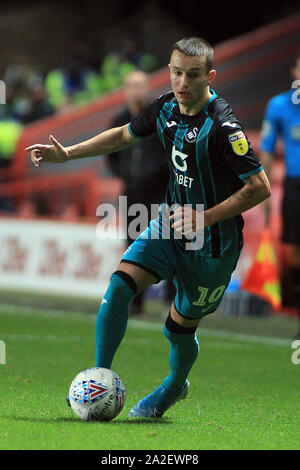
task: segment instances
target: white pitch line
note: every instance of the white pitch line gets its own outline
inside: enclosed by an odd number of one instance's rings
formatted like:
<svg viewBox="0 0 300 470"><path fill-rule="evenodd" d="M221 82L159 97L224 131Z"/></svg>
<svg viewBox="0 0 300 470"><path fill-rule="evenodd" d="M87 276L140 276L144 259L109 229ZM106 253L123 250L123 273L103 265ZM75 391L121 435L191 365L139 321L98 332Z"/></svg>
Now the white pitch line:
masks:
<svg viewBox="0 0 300 470"><path fill-rule="evenodd" d="M286 346L291 346L293 340L255 335L251 335L231 332L226 331L212 330L203 328L198 328L197 333L198 339L202 336L209 337L214 337L244 342L259 343L267 345ZM155 331L162 330L163 326L162 324L154 323L143 321L135 320L131 319L128 324L134 328L138 328L147 330L151 330Z"/></svg>
<svg viewBox="0 0 300 470"><path fill-rule="evenodd" d="M85 337L77 335L66 336L52 335L45 335L39 334L41 335L31 334L1 334L1 339L8 341L8 340L15 341L42 341L62 341L66 342L68 341L75 342L79 342L85 340L90 340L90 337Z"/></svg>
<svg viewBox="0 0 300 470"><path fill-rule="evenodd" d="M285 346L291 346L293 340L256 335L245 334L211 329L202 328L200 327L197 332L198 338L205 337L212 337L251 343L258 343L266 345ZM95 321L96 315L91 314L71 313L55 310L45 310L45 314L42 308L36 308L7 305L0 305L0 309L6 313L15 313L17 309L19 314L34 316L49 317L58 316L89 321ZM129 319L128 326L134 328L143 330L160 331L162 332L163 328L163 323L152 322L141 320ZM73 341L78 341L77 336L71 337L65 335L64 339L73 338ZM48 335L49 340L54 338L55 336ZM30 335L35 338L37 339L39 335ZM64 337L57 336L57 339ZM19 335L24 337L29 335ZM1 337L6 335L1 335L1 331L0 333ZM46 335L42 337L46 338Z"/></svg>

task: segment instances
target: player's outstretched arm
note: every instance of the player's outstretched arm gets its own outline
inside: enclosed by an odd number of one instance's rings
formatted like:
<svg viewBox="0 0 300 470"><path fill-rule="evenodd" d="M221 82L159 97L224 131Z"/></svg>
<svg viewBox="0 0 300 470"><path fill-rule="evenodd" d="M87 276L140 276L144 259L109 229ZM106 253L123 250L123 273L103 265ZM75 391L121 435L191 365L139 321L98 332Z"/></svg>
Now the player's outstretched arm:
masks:
<svg viewBox="0 0 300 470"><path fill-rule="evenodd" d="M60 163L75 159L102 155L115 152L131 146L140 139L131 135L128 130L128 124L120 127L116 127L103 132L90 139L69 147L65 147L51 135L49 138L51 144L46 145L42 144L35 144L24 149L31 152L31 160L34 165L39 167L40 163L44 161L56 163Z"/></svg>

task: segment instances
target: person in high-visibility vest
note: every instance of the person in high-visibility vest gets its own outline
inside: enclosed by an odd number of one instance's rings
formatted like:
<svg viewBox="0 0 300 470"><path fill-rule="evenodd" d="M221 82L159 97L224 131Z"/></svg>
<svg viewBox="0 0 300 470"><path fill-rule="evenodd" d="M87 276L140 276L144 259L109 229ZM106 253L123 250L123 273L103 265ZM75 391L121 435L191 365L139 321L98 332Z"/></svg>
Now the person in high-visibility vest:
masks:
<svg viewBox="0 0 300 470"><path fill-rule="evenodd" d="M19 138L23 126L16 120L7 118L8 119L0 120L0 168L7 167L9 166L13 158L17 142Z"/></svg>
<svg viewBox="0 0 300 470"><path fill-rule="evenodd" d="M10 165L14 156L15 150L20 134L22 130L22 125L15 120L8 117L0 121L0 184L5 180L1 175L1 168L8 168ZM7 196L2 196L0 199L0 212L14 212L15 209L12 198Z"/></svg>

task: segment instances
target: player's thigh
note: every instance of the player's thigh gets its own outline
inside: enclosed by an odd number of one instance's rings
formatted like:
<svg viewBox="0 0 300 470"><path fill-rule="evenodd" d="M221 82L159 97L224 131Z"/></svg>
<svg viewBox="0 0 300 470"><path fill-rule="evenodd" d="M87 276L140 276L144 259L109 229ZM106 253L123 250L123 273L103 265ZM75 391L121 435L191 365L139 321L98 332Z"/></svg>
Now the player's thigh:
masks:
<svg viewBox="0 0 300 470"><path fill-rule="evenodd" d="M118 269L122 270L133 277L138 287L138 292L140 292L152 284L157 283L174 275L174 268L175 256L173 252L173 247L170 239L164 239L159 237L160 231L160 226L158 220L153 220L147 228L128 248L125 252L122 258Z"/></svg>
<svg viewBox="0 0 300 470"><path fill-rule="evenodd" d="M174 302L173 302L171 306L170 313L171 317L173 320L173 321L182 326L186 328L190 328L197 327L200 321L200 317L199 319L190 319L186 318L179 314L175 307Z"/></svg>
<svg viewBox="0 0 300 470"><path fill-rule="evenodd" d="M184 318L190 320L199 320L204 316L215 311L219 305L226 289L230 281L232 273L236 266L240 253L238 250L234 253L217 259L212 259L201 257L190 256L182 266L175 277L175 285L177 288L177 293L175 299L174 306L177 313Z"/></svg>
<svg viewBox="0 0 300 470"><path fill-rule="evenodd" d="M121 261L117 269L118 270L125 272L132 277L135 282L137 286L137 293L141 292L152 284L157 283L157 277L138 266L134 264L131 264Z"/></svg>

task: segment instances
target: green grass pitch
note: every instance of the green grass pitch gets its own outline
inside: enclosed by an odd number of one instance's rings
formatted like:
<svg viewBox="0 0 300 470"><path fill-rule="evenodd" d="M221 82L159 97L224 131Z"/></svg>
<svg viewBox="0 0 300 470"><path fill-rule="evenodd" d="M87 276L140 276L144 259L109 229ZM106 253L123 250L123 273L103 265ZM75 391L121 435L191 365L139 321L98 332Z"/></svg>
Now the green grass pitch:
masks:
<svg viewBox="0 0 300 470"><path fill-rule="evenodd" d="M78 372L94 365L94 334L95 316L76 313L48 313L38 309L4 307L0 308L0 339L6 343L6 364L0 364L0 449L80 449L111 450L176 450L227 449L300 449L300 417L299 404L300 382L300 365L294 365L291 361L291 341L256 341L255 337L249 337L235 333L224 335L212 332L208 334L199 327L200 354L190 374L191 389L188 398L178 403L167 412L163 418L155 420L135 420L127 417L128 411L137 401L157 387L169 371L168 358L168 343L162 333L162 324L130 320L124 341L116 354L113 368L122 378L126 386L127 398L121 414L111 422L82 422L64 402L71 381Z"/></svg>

